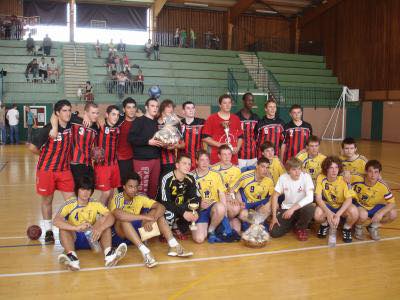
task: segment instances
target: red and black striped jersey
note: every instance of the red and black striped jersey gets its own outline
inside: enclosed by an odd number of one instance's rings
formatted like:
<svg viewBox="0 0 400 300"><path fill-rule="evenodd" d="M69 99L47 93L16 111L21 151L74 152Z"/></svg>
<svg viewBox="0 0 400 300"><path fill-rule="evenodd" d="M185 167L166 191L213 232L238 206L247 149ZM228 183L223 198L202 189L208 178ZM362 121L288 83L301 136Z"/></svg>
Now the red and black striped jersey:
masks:
<svg viewBox="0 0 400 300"><path fill-rule="evenodd" d="M298 126L292 121L288 122L290 123L285 124L284 131L284 141L282 142L286 144L286 149L284 155L284 162L291 158L296 156L300 151L304 149L309 138L312 134L312 125L302 120L302 124Z"/></svg>
<svg viewBox="0 0 400 300"><path fill-rule="evenodd" d="M34 138L33 143L40 151L39 159L37 166L37 170L52 171L64 171L70 169L71 150L72 138L71 129L71 125L69 122L66 128L58 126L58 133L57 137L53 139L49 135L51 128L51 124L47 124L44 128L40 129L37 134Z"/></svg>
<svg viewBox="0 0 400 300"><path fill-rule="evenodd" d="M258 156L259 158L261 155L260 146L266 142L272 142L275 146L275 155L279 157L280 148L284 138L284 128L285 124L283 120L278 117L271 119L264 116L257 124L255 129L255 133L257 142Z"/></svg>
<svg viewBox="0 0 400 300"><path fill-rule="evenodd" d="M241 127L243 131L243 142L241 148L239 152L239 159L253 159L257 157L256 137L255 132L255 128L259 120L258 115L252 112L249 119L244 117L241 111L237 112L237 114L241 122Z"/></svg>
<svg viewBox="0 0 400 300"><path fill-rule="evenodd" d="M172 150L165 148L161 148L161 165L172 164L174 164L176 160L176 149L172 149ZM158 124L158 130L162 129L164 126L164 124ZM180 133L180 126L178 126L178 129Z"/></svg>
<svg viewBox="0 0 400 300"><path fill-rule="evenodd" d="M71 164L81 164L90 165L92 164L91 159L91 152L92 148L96 143L96 139L98 135L99 131L97 124L94 124L90 127L85 127L82 123L82 119L77 118L72 121L72 155Z"/></svg>
<svg viewBox="0 0 400 300"><path fill-rule="evenodd" d="M128 141L129 132L131 128L133 121L128 121L123 117L122 116L123 119L119 121L117 125L120 129L120 133L119 138L117 145L117 154L118 160L128 160L133 158L133 150L132 146Z"/></svg>
<svg viewBox="0 0 400 300"><path fill-rule="evenodd" d="M182 125L181 126L181 131L183 138L184 143L185 141L185 147L184 152L190 155L191 159L192 167L193 170L196 166L195 161L196 161L195 156L197 151L199 151L202 147L202 130L204 126L205 120L200 118L194 118L193 122L189 124L187 123L185 118L181 120Z"/></svg>
<svg viewBox="0 0 400 300"><path fill-rule="evenodd" d="M120 132L120 128L116 126L113 127L109 126L107 123L101 128L100 129L98 141L98 147L100 147L104 149L104 161L103 165L105 165L109 166L116 163L117 161L117 145L119 140Z"/></svg>

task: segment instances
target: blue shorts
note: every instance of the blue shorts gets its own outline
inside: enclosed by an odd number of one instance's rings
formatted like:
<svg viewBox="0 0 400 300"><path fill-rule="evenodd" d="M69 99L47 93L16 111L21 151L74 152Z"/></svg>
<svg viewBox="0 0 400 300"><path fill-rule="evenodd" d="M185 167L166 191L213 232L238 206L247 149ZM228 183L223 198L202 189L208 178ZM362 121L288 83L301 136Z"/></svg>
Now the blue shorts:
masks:
<svg viewBox="0 0 400 300"><path fill-rule="evenodd" d="M331 207L329 204L325 203L326 206L331 212L336 213L340 210L340 207L335 209L336 208Z"/></svg>
<svg viewBox="0 0 400 300"><path fill-rule="evenodd" d="M86 237L84 232L76 232L75 249L76 250L91 249L90 245Z"/></svg>
<svg viewBox="0 0 400 300"><path fill-rule="evenodd" d="M128 239L124 239L118 236L115 230L115 228L116 227L112 226L112 243L113 247L118 247L121 243L125 243L128 245L133 244ZM141 227L142 227L142 221L138 220L134 221L131 222L131 223L133 227L139 235L138 229Z"/></svg>
<svg viewBox="0 0 400 300"><path fill-rule="evenodd" d="M199 217L196 223L209 223L211 218L211 212L212 208L215 204L215 202L214 202L206 209L201 210L199 213Z"/></svg>
<svg viewBox="0 0 400 300"><path fill-rule="evenodd" d="M368 218L370 218L371 219L378 211L386 206L385 204L379 204L375 205L372 209L368 210L366 209L368 213ZM358 202L354 201L353 200L353 204L357 207L362 207ZM363 208L365 209L364 206Z"/></svg>
<svg viewBox="0 0 400 300"><path fill-rule="evenodd" d="M245 208L249 210L250 209L256 209L261 206L267 204L269 201L269 199L263 199L265 200L249 203L245 203Z"/></svg>

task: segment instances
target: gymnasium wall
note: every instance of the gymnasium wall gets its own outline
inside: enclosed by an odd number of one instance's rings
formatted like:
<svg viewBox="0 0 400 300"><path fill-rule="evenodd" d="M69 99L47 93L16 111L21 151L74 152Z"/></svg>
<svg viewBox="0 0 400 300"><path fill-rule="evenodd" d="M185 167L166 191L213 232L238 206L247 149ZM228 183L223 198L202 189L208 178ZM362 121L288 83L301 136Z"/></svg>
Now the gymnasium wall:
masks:
<svg viewBox="0 0 400 300"><path fill-rule="evenodd" d="M400 101L395 101L391 102L383 102L383 122L382 139L383 141L400 142L399 126L400 106Z"/></svg>
<svg viewBox="0 0 400 300"><path fill-rule="evenodd" d="M327 64L338 78L340 83L347 85L352 88L360 88L361 90L400 89L400 73L398 69L400 62L400 0L343 0L305 25L301 30L301 41L315 40L323 43Z"/></svg>
<svg viewBox="0 0 400 300"><path fill-rule="evenodd" d="M1 0L0 3L0 14L7 15L14 15L21 16L23 15L23 11L22 0Z"/></svg>

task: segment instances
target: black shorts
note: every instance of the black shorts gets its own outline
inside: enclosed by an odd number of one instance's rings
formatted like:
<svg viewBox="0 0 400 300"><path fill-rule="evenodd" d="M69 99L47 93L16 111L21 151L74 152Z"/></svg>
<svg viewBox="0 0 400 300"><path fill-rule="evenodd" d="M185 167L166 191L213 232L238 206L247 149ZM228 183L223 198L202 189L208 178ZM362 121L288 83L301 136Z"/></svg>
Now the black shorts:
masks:
<svg viewBox="0 0 400 300"><path fill-rule="evenodd" d="M82 164L70 164L70 168L73 176L75 185L77 185L80 179L81 178L85 176L89 177L90 178L94 181L93 182L95 181L94 175L94 171L93 167L89 165L89 166Z"/></svg>
<svg viewBox="0 0 400 300"><path fill-rule="evenodd" d="M126 160L118 160L118 163L120 175L121 181L122 181L124 177L129 173L131 173L134 171L133 166L133 159L130 159ZM122 186L122 182L121 183L121 187L118 188L118 191L121 192L123 191Z"/></svg>

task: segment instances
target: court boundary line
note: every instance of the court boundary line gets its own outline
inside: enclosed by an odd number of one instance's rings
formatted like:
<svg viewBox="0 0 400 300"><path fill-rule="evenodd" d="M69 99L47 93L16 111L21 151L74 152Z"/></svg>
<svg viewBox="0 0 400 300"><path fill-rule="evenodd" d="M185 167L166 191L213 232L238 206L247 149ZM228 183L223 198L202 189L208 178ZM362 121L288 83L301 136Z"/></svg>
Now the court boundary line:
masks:
<svg viewBox="0 0 400 300"><path fill-rule="evenodd" d="M296 252L300 252L324 249L330 249L328 245L321 245L317 246L305 247L290 249L285 249L250 253L246 253L236 254L221 256L215 256L199 258L177 260L167 261L161 261L157 264L162 265L169 265L178 264L199 262L219 260L224 260L245 257L253 257L264 255L271 255L289 253ZM53 275L54 274L70 273L73 271L65 270L54 270L52 271L31 272L11 273L6 273L0 274L0 278L8 278L28 276ZM78 272L85 272L106 270L127 269L129 268L144 267L144 263L138 263L134 264L121 265L109 268L105 267L83 268ZM379 242L372 240L360 241L349 243L337 244L336 247L342 247L356 245L361 245L373 243L377 243L381 242L388 241L400 240L400 236L394 236L396 237L382 238ZM330 248L333 250L336 248Z"/></svg>

